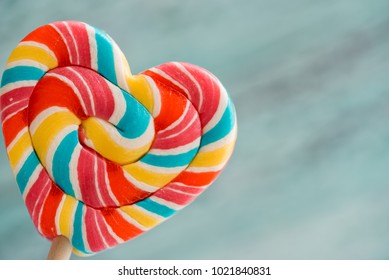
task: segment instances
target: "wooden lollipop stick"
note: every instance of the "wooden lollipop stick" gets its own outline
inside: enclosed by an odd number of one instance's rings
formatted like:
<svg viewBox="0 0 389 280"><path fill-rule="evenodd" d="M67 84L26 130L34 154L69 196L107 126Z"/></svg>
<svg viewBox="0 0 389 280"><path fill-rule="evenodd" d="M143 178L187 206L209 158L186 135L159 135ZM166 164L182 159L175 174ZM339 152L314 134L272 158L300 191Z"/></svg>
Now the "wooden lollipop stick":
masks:
<svg viewBox="0 0 389 280"><path fill-rule="evenodd" d="M47 259L50 260L67 260L70 258L72 251L72 247L69 241L66 237L62 236L59 236L54 239L53 238L52 244L49 251Z"/></svg>

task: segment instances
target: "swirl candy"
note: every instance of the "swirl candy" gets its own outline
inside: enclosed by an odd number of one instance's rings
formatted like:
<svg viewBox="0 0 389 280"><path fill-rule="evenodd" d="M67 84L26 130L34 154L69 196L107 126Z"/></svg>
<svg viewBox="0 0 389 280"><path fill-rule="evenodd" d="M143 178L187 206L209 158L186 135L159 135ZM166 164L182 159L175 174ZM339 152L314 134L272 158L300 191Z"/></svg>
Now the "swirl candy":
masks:
<svg viewBox="0 0 389 280"><path fill-rule="evenodd" d="M138 236L159 224L190 203L214 181L227 162L234 148L237 129L234 107L224 88L215 76L200 67L185 63L171 62L149 69L138 75L132 75L125 57L114 41L105 32L81 22L67 21L52 23L38 28L25 37L11 53L1 80L1 111L2 125L8 156L23 198L33 222L39 233L50 240L62 235L69 239L74 252L83 255L92 254L112 247Z"/></svg>

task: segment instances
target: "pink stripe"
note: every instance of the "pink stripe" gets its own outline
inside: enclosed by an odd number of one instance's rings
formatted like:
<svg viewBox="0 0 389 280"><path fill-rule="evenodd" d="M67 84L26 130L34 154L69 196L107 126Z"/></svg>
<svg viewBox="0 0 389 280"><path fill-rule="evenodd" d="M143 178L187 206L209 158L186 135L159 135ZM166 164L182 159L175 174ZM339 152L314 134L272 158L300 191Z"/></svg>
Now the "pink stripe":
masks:
<svg viewBox="0 0 389 280"><path fill-rule="evenodd" d="M3 121L7 116L12 114L23 110L27 108L28 106L29 100L27 99L23 99L25 100L21 100L18 102L13 104L7 108L3 111L2 110L1 117Z"/></svg>
<svg viewBox="0 0 389 280"><path fill-rule="evenodd" d="M97 182L101 197L103 201L102 203L107 206L118 206L115 204L117 204L111 197L108 190L111 189L109 182L106 181L106 175L108 178L107 171L108 173L107 168L105 161L106 160L101 159L101 157L97 155Z"/></svg>
<svg viewBox="0 0 389 280"><path fill-rule="evenodd" d="M64 39L66 45L67 45L70 56L69 58L71 64L78 64L78 57L76 47L76 45L66 25L62 22L58 22L54 23L55 27L59 30Z"/></svg>
<svg viewBox="0 0 389 280"><path fill-rule="evenodd" d="M81 75L81 77L72 71L67 67L63 67L61 68L57 68L56 73L62 75L72 81L75 86L78 90L81 96L81 98L86 108L86 112L83 113L87 116L89 116L93 115L92 106L92 102L90 94L88 93L88 89L84 79ZM78 74L81 74L79 70L84 68L80 67L77 67L73 66L71 70L75 70Z"/></svg>
<svg viewBox="0 0 389 280"><path fill-rule="evenodd" d="M163 199L167 201L172 202L179 205L183 206L188 204L193 201L196 197L197 196L186 195L188 194L179 193L173 190L166 187L164 187L164 188L154 194L156 198L157 197Z"/></svg>
<svg viewBox="0 0 389 280"><path fill-rule="evenodd" d="M101 236L99 232L99 226L97 221L97 217L96 210L90 207L86 207L85 222L87 241L92 252L97 252L106 249L106 246L104 245L104 241Z"/></svg>
<svg viewBox="0 0 389 280"><path fill-rule="evenodd" d="M2 94L0 98L0 102L1 110L12 104L29 98L34 88L35 87L20 87L11 90L5 93Z"/></svg>
<svg viewBox="0 0 389 280"><path fill-rule="evenodd" d="M94 168L96 155L87 149L83 148L80 153L78 160L77 171L78 179L81 193L82 201L86 204L97 208L103 206L100 201L96 190L95 170Z"/></svg>
<svg viewBox="0 0 389 280"><path fill-rule="evenodd" d="M94 104L96 112L95 116L104 120L108 120L114 112L115 106L114 102L113 95L107 83L109 83L103 77L97 74L93 71L85 68L78 68L78 72L83 75L85 81L92 92Z"/></svg>
<svg viewBox="0 0 389 280"><path fill-rule="evenodd" d="M79 65L81 65L88 68L91 68L91 62L90 45L88 35L85 24L81 23L77 23L77 25L71 25L74 38L75 38L78 50L78 59Z"/></svg>
<svg viewBox="0 0 389 280"><path fill-rule="evenodd" d="M197 196L197 195L201 194L204 190L203 188L197 187L184 186L173 183L171 183L168 185L164 187L167 188L178 190L189 194L193 194Z"/></svg>
<svg viewBox="0 0 389 280"><path fill-rule="evenodd" d="M203 104L202 108L196 107L201 119L202 127L206 126L215 114L217 110L220 100L221 95L219 86L215 77L208 71L197 66L191 65L185 63L181 63L185 68L198 82L200 86L202 92L203 100L202 104Z"/></svg>
<svg viewBox="0 0 389 280"><path fill-rule="evenodd" d="M96 217L97 223L100 229L101 235L104 239L110 248L111 247L116 246L118 243L114 237L111 234L108 229L108 226L103 216L102 210L97 212L96 213Z"/></svg>
<svg viewBox="0 0 389 280"><path fill-rule="evenodd" d="M184 88L188 90L189 92L189 96L186 96L197 109L199 106L200 97L200 93L196 85L191 79L188 75L178 68L175 64L171 63L166 63L156 67L164 72L168 75ZM187 94L183 92L183 94L185 94L186 95Z"/></svg>
<svg viewBox="0 0 389 280"><path fill-rule="evenodd" d="M34 224L38 229L40 212L43 210L43 204L50 191L50 187L52 183L50 179L45 170L41 170L37 179L28 192L25 199L25 203Z"/></svg>

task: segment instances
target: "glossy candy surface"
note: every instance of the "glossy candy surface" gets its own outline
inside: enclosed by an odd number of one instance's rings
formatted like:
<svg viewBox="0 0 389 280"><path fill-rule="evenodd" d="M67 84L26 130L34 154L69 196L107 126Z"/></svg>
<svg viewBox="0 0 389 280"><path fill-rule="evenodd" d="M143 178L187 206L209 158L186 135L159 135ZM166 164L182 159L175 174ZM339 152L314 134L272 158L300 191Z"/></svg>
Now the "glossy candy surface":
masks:
<svg viewBox="0 0 389 280"><path fill-rule="evenodd" d="M226 164L234 148L237 127L234 107L220 81L209 72L197 66L186 63L170 62L158 66L133 76L124 55L112 39L104 32L81 22L66 21L53 23L40 27L25 37L11 53L1 80L1 118L7 153L19 187L33 222L40 234L49 239L63 234L70 240L75 252L83 255L92 254L115 246L139 235L159 224L190 203L214 181Z"/></svg>

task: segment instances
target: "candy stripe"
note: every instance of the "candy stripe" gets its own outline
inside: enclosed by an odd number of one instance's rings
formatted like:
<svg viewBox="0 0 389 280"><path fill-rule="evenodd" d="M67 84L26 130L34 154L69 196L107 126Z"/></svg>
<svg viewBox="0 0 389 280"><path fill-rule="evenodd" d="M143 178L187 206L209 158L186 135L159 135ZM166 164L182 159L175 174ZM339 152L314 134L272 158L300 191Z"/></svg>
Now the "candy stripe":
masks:
<svg viewBox="0 0 389 280"><path fill-rule="evenodd" d="M153 228L193 201L217 178L232 154L237 133L236 115L233 105L220 81L208 71L190 64L175 62L162 64L138 75L132 75L126 59L117 45L105 32L83 23L71 21L64 21L42 26L27 35L11 53L1 80L0 106L3 132L8 155L21 193L33 222L40 234L51 240L61 234L71 241L75 254L88 255L116 246Z"/></svg>

